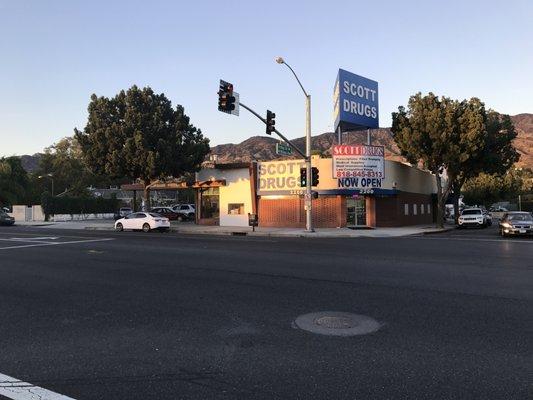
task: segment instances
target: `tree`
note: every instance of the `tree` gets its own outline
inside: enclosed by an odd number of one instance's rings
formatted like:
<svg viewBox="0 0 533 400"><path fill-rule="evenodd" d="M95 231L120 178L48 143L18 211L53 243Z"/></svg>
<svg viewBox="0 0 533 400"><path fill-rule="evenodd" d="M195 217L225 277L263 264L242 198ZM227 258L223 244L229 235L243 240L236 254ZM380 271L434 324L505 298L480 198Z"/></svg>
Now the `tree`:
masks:
<svg viewBox="0 0 533 400"><path fill-rule="evenodd" d="M22 166L21 161L19 157L9 157L5 158L0 158L0 205L10 205L28 202L27 194L29 187L29 179L27 173Z"/></svg>
<svg viewBox="0 0 533 400"><path fill-rule="evenodd" d="M87 188L90 186L101 187L124 182L123 179L114 180L102 175L96 175L88 168L83 159L83 155L81 147L78 141L75 137L65 137L53 145L46 148L40 159L39 166L35 174L35 178L39 176L44 176L52 174L54 181L55 194L66 193L69 195L86 197L88 194ZM49 188L49 181L44 179L37 181L40 195L45 188Z"/></svg>
<svg viewBox="0 0 533 400"><path fill-rule="evenodd" d="M461 166L456 172L455 179L452 183L452 188L454 199L455 218L457 221L459 210L458 204L460 194L464 184L469 180L475 178L481 174L486 175L495 175L500 182L506 182L507 187L510 191L512 186L509 181L514 175L505 175L519 158L519 154L514 147L512 143L517 134L514 127L513 123L508 115L502 115L490 109L486 114L485 122L484 139L482 146L472 150ZM486 204L494 196L486 192L487 200L478 202L480 204ZM481 178L481 182L485 180L486 176ZM496 193L503 195L501 191Z"/></svg>
<svg viewBox="0 0 533 400"><path fill-rule="evenodd" d="M72 137L65 137L53 145L46 148L40 160L38 169L34 175L41 176L52 175L54 180L55 195L66 192L73 195L86 195L86 189L91 183L91 173L83 162L81 149L76 139Z"/></svg>
<svg viewBox="0 0 533 400"><path fill-rule="evenodd" d="M467 204L483 205L489 207L493 204L499 201L517 198L518 194L520 194L523 186L523 181L520 175L515 171L510 171L503 175L482 173L475 177L467 180L464 185L464 199Z"/></svg>
<svg viewBox="0 0 533 400"><path fill-rule="evenodd" d="M491 172L495 170L499 172L508 168L517 160L518 156L511 143L516 134L508 116L500 117L490 111L488 116L483 103L477 98L460 101L452 100L444 96L440 98L432 93L424 96L419 93L409 99L407 111L402 105L393 115L393 136L404 157L413 164L421 163L436 177L438 203L437 224L442 227L443 223L444 204L453 188L457 195L466 179L477 175L483 171ZM445 173L447 179L442 182Z"/></svg>
<svg viewBox="0 0 533 400"><path fill-rule="evenodd" d="M122 91L112 98L98 97L93 93L88 109L89 114L87 124L83 132L75 128L75 137L79 142L85 160L90 169L97 174L106 174L113 177L127 177L133 179L140 179L146 187L155 178L178 177L187 172L194 172L200 169L201 164L209 151L209 140L203 137L201 131L192 125L181 104L174 109L164 94L156 94L148 87L141 89L134 85L126 91ZM148 192L145 188L145 199L149 205Z"/></svg>

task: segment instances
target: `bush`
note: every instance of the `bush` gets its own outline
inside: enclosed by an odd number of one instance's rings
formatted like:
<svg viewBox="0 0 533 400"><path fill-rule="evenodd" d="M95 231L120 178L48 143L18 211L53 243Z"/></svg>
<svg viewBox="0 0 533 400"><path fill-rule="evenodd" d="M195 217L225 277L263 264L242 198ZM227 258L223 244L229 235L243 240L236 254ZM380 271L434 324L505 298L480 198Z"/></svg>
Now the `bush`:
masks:
<svg viewBox="0 0 533 400"><path fill-rule="evenodd" d="M119 208L119 201L115 198L110 199L86 197L53 197L48 193L43 193L41 204L45 215L68 214L90 214L113 213Z"/></svg>

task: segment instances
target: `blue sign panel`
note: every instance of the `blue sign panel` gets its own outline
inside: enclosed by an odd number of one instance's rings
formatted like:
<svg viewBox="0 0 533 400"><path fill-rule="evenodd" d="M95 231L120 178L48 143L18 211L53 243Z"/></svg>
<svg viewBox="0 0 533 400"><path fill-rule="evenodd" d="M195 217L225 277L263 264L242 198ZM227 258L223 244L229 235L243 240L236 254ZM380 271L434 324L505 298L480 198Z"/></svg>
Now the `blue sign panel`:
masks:
<svg viewBox="0 0 533 400"><path fill-rule="evenodd" d="M341 69L339 70L334 90L334 107L335 131L340 125L341 131L375 128L379 128L378 82L366 78Z"/></svg>

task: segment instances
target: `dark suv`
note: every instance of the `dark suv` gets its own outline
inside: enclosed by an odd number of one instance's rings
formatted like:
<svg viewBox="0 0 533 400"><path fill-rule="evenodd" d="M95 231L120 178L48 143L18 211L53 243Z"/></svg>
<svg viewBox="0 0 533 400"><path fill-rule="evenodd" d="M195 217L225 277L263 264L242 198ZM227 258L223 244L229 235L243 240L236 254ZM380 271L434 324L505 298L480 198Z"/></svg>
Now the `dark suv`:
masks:
<svg viewBox="0 0 533 400"><path fill-rule="evenodd" d="M0 225L12 225L15 223L15 219L7 214L5 211L1 210L0 211Z"/></svg>

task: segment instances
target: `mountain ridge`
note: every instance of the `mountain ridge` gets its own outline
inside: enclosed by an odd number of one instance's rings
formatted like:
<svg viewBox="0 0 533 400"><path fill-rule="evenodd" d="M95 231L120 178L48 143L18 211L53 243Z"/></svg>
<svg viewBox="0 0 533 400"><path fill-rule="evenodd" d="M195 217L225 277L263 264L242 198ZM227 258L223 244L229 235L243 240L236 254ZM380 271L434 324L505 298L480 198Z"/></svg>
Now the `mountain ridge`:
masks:
<svg viewBox="0 0 533 400"><path fill-rule="evenodd" d="M280 156L275 153L275 145L278 140L269 136L253 136L238 144L230 143L222 144L212 147L211 154L216 155L218 163L265 161L278 159L299 158L295 156ZM514 143L515 147L520 154L520 160L516 163L516 167L533 168L533 114L523 113L511 117L517 133ZM386 159L398 161L404 161L397 146L392 137L391 128L370 129L372 144L385 146ZM337 134L333 132L328 132L312 137L312 149L324 156L330 156L332 145L337 143ZM366 144L367 138L366 130L362 131L343 133L342 143L351 145L360 144ZM300 137L291 141L301 149L305 149L305 137Z"/></svg>
<svg viewBox="0 0 533 400"><path fill-rule="evenodd" d="M218 163L265 161L278 159L297 158L296 156L288 157L279 156L275 152L275 145L278 140L270 136L256 135L236 144L232 143L219 144L211 148L211 154L216 155ZM533 113L522 113L511 117L517 133L514 144L520 155L520 159L516 164L517 168L533 168ZM398 161L404 161L398 148L394 142L390 128L371 129L372 143L376 145L384 145L386 159ZM312 137L312 149L324 156L329 156L332 145L337 143L337 134L333 132L326 132ZM367 137L366 130L354 132L343 133L343 144L366 144ZM29 172L36 172L41 155L41 153L37 153L33 155L24 155L20 156L24 168ZM305 138L301 137L291 141L301 149L305 149Z"/></svg>

